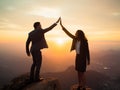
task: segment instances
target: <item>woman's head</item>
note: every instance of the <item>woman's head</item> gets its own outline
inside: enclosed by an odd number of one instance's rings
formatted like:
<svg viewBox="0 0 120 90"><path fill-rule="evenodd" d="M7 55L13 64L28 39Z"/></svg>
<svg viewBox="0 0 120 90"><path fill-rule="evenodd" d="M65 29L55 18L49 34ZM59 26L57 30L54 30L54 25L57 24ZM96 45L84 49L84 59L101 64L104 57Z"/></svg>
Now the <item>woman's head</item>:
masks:
<svg viewBox="0 0 120 90"><path fill-rule="evenodd" d="M85 36L84 32L81 30L77 30L75 34L76 38L82 41L83 40L87 40L87 38Z"/></svg>

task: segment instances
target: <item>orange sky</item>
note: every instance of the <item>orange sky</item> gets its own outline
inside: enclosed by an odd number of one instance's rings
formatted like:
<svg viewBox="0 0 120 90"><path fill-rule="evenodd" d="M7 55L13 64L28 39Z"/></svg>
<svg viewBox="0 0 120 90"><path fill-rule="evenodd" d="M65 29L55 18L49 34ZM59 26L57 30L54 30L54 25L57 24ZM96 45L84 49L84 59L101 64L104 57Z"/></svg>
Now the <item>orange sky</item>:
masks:
<svg viewBox="0 0 120 90"><path fill-rule="evenodd" d="M82 29L85 33L87 37L90 42L95 41L105 42L106 41L113 42L115 41L120 42L120 7L119 5L120 1L118 0L68 0L48 0L50 1L42 0L18 0L20 1L12 0L1 0L0 3L0 42L3 43L17 43L22 42L20 43L25 43L28 34L32 29L33 31L33 26L32 26L35 21L40 21L42 25L43 29L49 26L55 22L58 18L60 16L61 16L63 21L63 25L73 34L79 29ZM60 25L58 24L53 30L49 32L45 35L50 47L53 47L50 43L50 42L54 42L55 44L54 45L54 49L59 49L60 47L64 48L66 44L70 47L71 43L71 39L62 31Z"/></svg>

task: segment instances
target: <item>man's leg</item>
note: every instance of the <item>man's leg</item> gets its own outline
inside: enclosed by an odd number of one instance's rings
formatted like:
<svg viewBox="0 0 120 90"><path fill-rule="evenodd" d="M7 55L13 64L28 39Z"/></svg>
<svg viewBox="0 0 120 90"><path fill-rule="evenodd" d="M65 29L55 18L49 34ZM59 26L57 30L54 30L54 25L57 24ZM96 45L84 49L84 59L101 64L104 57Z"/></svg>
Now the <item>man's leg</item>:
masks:
<svg viewBox="0 0 120 90"><path fill-rule="evenodd" d="M39 77L40 70L42 62L42 56L41 51L38 51L37 55L36 66L35 78L36 82L38 80L40 80Z"/></svg>
<svg viewBox="0 0 120 90"><path fill-rule="evenodd" d="M34 76L36 63L35 52L32 52L33 64L31 66L30 76L30 80L33 81L34 80Z"/></svg>

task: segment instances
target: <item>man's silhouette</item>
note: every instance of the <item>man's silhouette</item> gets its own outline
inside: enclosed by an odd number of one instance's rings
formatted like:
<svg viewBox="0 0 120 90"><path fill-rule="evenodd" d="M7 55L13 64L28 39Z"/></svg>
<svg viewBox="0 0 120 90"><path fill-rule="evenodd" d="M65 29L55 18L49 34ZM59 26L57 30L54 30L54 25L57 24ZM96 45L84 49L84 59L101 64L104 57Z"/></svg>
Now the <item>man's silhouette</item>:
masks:
<svg viewBox="0 0 120 90"><path fill-rule="evenodd" d="M33 60L33 63L31 67L30 74L30 81L40 81L39 75L42 62L42 52L40 50L44 48L48 48L48 46L44 36L44 34L52 29L56 26L60 19L59 19L55 22L57 23L55 23L49 27L45 29L42 29L41 26L40 22L35 22L33 26L34 26L34 30L29 33L28 38L26 42L26 52L28 56L30 56L30 52L31 52ZM31 48L29 51L29 46L30 42L32 42Z"/></svg>

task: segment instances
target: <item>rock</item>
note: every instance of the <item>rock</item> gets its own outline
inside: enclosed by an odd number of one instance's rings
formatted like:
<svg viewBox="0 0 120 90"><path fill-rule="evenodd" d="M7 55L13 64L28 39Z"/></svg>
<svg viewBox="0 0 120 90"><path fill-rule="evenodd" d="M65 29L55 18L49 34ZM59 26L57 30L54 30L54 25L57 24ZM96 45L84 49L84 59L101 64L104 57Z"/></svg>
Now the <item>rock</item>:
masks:
<svg viewBox="0 0 120 90"><path fill-rule="evenodd" d="M61 87L58 79L56 78L44 78L42 81L29 83L29 75L27 74L23 74L25 75L22 75L18 77L17 77L12 80L6 85L1 88L0 89L1 90L61 90Z"/></svg>
<svg viewBox="0 0 120 90"><path fill-rule="evenodd" d="M78 84L73 85L71 86L71 90L77 90ZM87 87L86 90L92 90L92 89Z"/></svg>
<svg viewBox="0 0 120 90"><path fill-rule="evenodd" d="M61 90L61 89L58 79L54 78L45 78L43 81L35 83L33 83L24 88L23 90Z"/></svg>
<svg viewBox="0 0 120 90"><path fill-rule="evenodd" d="M24 74L11 80L8 84L3 86L1 90L20 90L26 86L29 79L29 75L28 74Z"/></svg>

